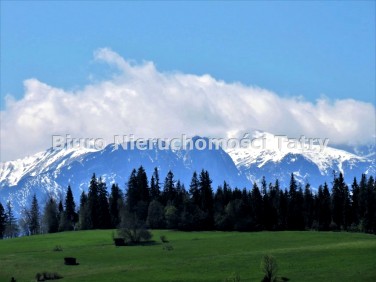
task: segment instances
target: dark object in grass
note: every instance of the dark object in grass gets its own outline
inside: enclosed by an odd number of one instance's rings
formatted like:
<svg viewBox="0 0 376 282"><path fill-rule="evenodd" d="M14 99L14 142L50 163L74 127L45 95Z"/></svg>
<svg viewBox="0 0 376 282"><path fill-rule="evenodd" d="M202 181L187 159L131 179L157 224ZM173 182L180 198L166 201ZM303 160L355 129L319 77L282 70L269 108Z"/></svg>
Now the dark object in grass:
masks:
<svg viewBox="0 0 376 282"><path fill-rule="evenodd" d="M16 279L13 277L12 276L10 281L12 282L16 282Z"/></svg>
<svg viewBox="0 0 376 282"><path fill-rule="evenodd" d="M284 281L289 281L290 279L286 277L281 277L281 280Z"/></svg>
<svg viewBox="0 0 376 282"><path fill-rule="evenodd" d="M53 249L53 251L58 252L59 251L63 251L62 247L60 245L56 245Z"/></svg>
<svg viewBox="0 0 376 282"><path fill-rule="evenodd" d="M161 235L160 238L161 242L164 243L169 243L169 241L168 241L166 236L165 235Z"/></svg>
<svg viewBox="0 0 376 282"><path fill-rule="evenodd" d="M76 258L72 257L65 257L64 260L64 264L67 265L77 265L80 264L76 262Z"/></svg>
<svg viewBox="0 0 376 282"><path fill-rule="evenodd" d="M115 246L126 246L126 244L124 238L115 238L113 239L114 241Z"/></svg>
<svg viewBox="0 0 376 282"><path fill-rule="evenodd" d="M163 246L163 250L170 251L172 251L174 249L173 246L167 243L166 242Z"/></svg>
<svg viewBox="0 0 376 282"><path fill-rule="evenodd" d="M35 277L37 282L41 281L52 280L57 280L63 278L62 276L57 273L41 272L43 273L37 273Z"/></svg>

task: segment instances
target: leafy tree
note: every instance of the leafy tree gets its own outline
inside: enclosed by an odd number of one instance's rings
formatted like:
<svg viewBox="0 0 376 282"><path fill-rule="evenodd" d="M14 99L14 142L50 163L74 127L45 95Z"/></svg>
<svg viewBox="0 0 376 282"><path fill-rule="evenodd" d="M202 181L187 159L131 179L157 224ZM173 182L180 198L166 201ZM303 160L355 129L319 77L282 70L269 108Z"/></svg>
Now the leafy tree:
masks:
<svg viewBox="0 0 376 282"><path fill-rule="evenodd" d="M83 230L91 229L92 227L91 216L89 207L88 202L88 197L84 191L81 193L80 200L79 220L80 229Z"/></svg>
<svg viewBox="0 0 376 282"><path fill-rule="evenodd" d="M156 200L152 200L150 204L149 203L148 211L147 224L150 228L155 229L159 229L164 227L164 208L162 204Z"/></svg>
<svg viewBox="0 0 376 282"><path fill-rule="evenodd" d="M46 204L44 208L43 217L43 223L45 232L49 233L53 233L58 232L59 224L59 215L58 206L55 200L51 197L50 197Z"/></svg>
<svg viewBox="0 0 376 282"><path fill-rule="evenodd" d="M4 235L4 237L9 238L17 237L19 232L19 228L17 222L17 220L14 215L12 207L10 201L8 201L6 207L5 216L6 214L6 225Z"/></svg>
<svg viewBox="0 0 376 282"><path fill-rule="evenodd" d="M261 263L261 269L264 273L264 277L262 281L263 282L276 282L277 280L277 274L278 268L276 260L273 256L269 255L265 255L262 260Z"/></svg>
<svg viewBox="0 0 376 282"><path fill-rule="evenodd" d="M167 228L172 229L174 229L178 227L178 225L179 217L177 208L173 205L169 205L165 207L165 212L164 217L165 215L166 224Z"/></svg>
<svg viewBox="0 0 376 282"><path fill-rule="evenodd" d="M118 230L119 235L123 237L127 243L136 244L137 244L143 241L148 241L152 238L152 234L150 232L146 227L145 222L142 221L138 219L138 217L136 213L129 213L129 211L125 210L122 214L122 218L121 222L120 227Z"/></svg>

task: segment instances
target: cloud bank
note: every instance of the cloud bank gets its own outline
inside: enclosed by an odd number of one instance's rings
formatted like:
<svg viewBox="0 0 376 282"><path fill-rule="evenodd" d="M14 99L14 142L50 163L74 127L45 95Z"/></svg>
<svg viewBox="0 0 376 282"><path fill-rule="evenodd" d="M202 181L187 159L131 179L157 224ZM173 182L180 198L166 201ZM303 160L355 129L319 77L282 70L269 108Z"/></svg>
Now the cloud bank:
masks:
<svg viewBox="0 0 376 282"><path fill-rule="evenodd" d="M51 86L34 79L24 80L25 94L21 100L14 100L11 96L7 96L5 110L1 112L1 161L11 160L41 151L51 146L52 135L62 135L69 134L73 137L82 138L105 138L112 143L114 135L133 134L138 137L178 137L182 134L223 137L232 137L253 129L258 129L278 134L283 134L293 137L303 135L310 137L329 138L331 144L359 145L372 143L375 139L375 107L371 104L350 99L331 101L321 97L314 104L298 97L285 98L265 89L217 80L209 75L200 76L173 72L167 73L158 71L152 62L145 62L141 64L132 64L108 48L98 49L94 54L95 59L116 67L119 71L110 79L88 85L77 91L68 91Z"/></svg>

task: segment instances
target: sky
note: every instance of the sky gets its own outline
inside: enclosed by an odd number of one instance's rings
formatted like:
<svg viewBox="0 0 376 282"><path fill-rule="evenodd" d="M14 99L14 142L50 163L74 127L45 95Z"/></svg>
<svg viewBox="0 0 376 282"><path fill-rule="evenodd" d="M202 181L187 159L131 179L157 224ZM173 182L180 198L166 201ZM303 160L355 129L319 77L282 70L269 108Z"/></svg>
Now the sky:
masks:
<svg viewBox="0 0 376 282"><path fill-rule="evenodd" d="M278 134L298 135L303 134L315 137L330 138L332 144L369 144L375 141L375 37L375 1L334 1L208 2L196 2L44 1L1 1L0 65L1 121L1 161L18 158L49 148L52 134L69 134L79 137L105 137L110 139L115 134L134 134L145 137L172 137L179 133L229 136L255 128Z"/></svg>

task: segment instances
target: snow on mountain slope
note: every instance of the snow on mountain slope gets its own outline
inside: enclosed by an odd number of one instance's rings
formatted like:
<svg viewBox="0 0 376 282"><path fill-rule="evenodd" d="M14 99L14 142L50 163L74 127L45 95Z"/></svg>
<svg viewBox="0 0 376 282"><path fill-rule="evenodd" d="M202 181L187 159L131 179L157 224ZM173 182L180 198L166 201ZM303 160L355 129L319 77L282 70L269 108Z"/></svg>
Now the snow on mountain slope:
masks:
<svg viewBox="0 0 376 282"><path fill-rule="evenodd" d="M46 151L24 159L0 164L0 199L2 203L8 200L12 201L18 211L29 202L34 192L43 204L49 195L59 198L64 194L67 186L71 185L75 199L78 200L82 191L87 191L89 182L93 173L103 178L109 187L112 183L117 183L124 189L129 176L132 170L142 165L150 178L155 166L159 169L161 183L169 170L173 171L176 180L180 180L188 186L194 171L209 170L215 188L226 180L230 185L243 187L247 185L247 179L237 169L231 158L222 149L214 150L170 150L161 149L156 146L143 150L136 149L132 150L111 144L101 150L85 149L68 149L56 150L50 149Z"/></svg>
<svg viewBox="0 0 376 282"><path fill-rule="evenodd" d="M101 150L78 148L50 149L25 158L0 164L0 202L11 200L17 212L22 207L29 204L31 196L35 193L43 205L49 195L60 199L64 195L66 187L70 184L77 202L82 191L87 191L89 182L93 173L103 178L109 186L116 181L123 190L132 170L142 165L150 178L155 166L159 169L161 183L169 170L173 171L176 180L180 180L188 187L194 171L208 170L213 181L214 190L225 181L233 187L251 187L253 181L260 181L264 175L269 183L278 179L282 188L288 186L290 175L293 172L302 184L308 182L315 188L326 181L329 185L333 178L332 171L343 172L348 183L352 182L355 175L358 179L363 172L375 176L375 158L363 157L342 150L329 147L323 148L317 140L311 144L311 148L307 149L308 141L304 144L287 142L286 138L263 132L255 131L250 138L257 141L249 148L220 149L216 150L180 149L161 149L155 145L145 150L135 149L131 150L111 144Z"/></svg>
<svg viewBox="0 0 376 282"><path fill-rule="evenodd" d="M355 176L359 177L361 173L375 174L375 158L363 157L338 149L327 146L324 146L324 140L305 140L302 144L299 139L289 139L283 136L278 136L268 133L255 131L250 138L259 140L254 145L243 148L236 148L224 149L230 155L238 169L247 176L250 181L259 181L263 175L271 181L276 178L286 185L288 184L289 176L293 171L301 182L307 182L316 187L326 181L331 181L333 171L343 173L349 182Z"/></svg>
<svg viewBox="0 0 376 282"><path fill-rule="evenodd" d="M95 149L91 149L75 147L61 150L55 150L51 148L44 152L40 152L32 156L25 157L25 158L7 162L3 163L0 163L0 187L7 186L12 186L16 185L23 177L27 175L32 176L36 176L45 172L49 170L54 169L57 171L66 163L78 158L83 155L96 151ZM52 164L56 164L55 166Z"/></svg>

